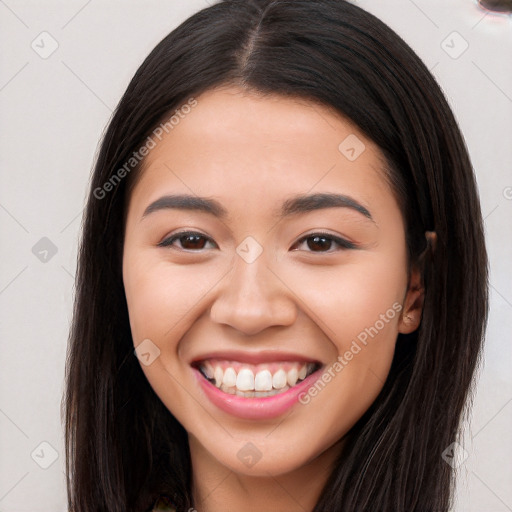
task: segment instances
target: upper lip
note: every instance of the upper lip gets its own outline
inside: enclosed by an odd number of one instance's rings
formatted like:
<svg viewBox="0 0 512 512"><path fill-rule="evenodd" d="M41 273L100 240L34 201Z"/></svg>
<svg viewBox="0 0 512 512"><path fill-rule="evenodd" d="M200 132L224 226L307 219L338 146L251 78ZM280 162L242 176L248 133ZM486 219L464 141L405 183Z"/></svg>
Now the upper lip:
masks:
<svg viewBox="0 0 512 512"><path fill-rule="evenodd" d="M226 350L224 351L213 351L193 358L190 364L194 365L209 359L214 359L230 361L236 361L253 365L266 363L279 362L295 362L314 363L321 364L320 360L307 356L289 352L267 351L250 352L235 350Z"/></svg>

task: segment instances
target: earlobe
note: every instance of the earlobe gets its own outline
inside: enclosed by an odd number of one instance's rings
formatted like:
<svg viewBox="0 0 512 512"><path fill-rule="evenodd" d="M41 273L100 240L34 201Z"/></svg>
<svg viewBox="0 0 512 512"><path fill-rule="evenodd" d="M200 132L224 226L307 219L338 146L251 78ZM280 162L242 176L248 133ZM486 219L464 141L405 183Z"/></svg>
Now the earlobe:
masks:
<svg viewBox="0 0 512 512"><path fill-rule="evenodd" d="M416 330L419 326L421 318L424 300L424 290L422 283L421 273L418 268L414 268L411 272L411 276L408 290L404 301L403 308L398 327L399 333L408 334Z"/></svg>
<svg viewBox="0 0 512 512"><path fill-rule="evenodd" d="M435 252L437 241L437 233L434 231L425 231L425 236L427 240L427 246L426 251L430 250L432 253Z"/></svg>
<svg viewBox="0 0 512 512"><path fill-rule="evenodd" d="M422 269L426 254L430 252L433 254L436 248L437 238L436 232L432 231L426 231L425 235L427 242L427 246L425 250L419 258L420 265L416 265L412 268L409 283L409 287L406 294L403 305L402 314L399 321L398 329L400 333L407 334L413 332L419 327L421 320L425 295L425 291L423 282Z"/></svg>

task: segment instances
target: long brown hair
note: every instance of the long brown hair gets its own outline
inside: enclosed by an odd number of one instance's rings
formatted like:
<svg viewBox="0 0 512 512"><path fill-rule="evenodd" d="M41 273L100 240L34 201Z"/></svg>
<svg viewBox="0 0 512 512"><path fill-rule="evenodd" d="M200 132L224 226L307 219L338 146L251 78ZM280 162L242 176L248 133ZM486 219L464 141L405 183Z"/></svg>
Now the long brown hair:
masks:
<svg viewBox="0 0 512 512"><path fill-rule="evenodd" d="M393 364L380 395L349 433L347 445L328 481L313 512L356 511L447 511L452 497L454 472L440 455L458 436L463 414L467 412L482 347L488 309L487 260L478 195L470 159L456 121L436 81L418 57L401 38L377 18L345 0L225 0L196 13L162 40L140 66L120 101L104 135L92 177L79 251L73 322L69 339L64 402L69 511L141 512L149 509L160 494L169 496L180 511L192 507L191 466L186 432L155 394L134 355L121 269L126 190L136 177L138 165L123 180L112 179L161 121L190 98L220 84L239 84L256 91L312 99L334 108L352 121L379 146L387 160L387 170L405 216L410 263L416 261L425 247L425 231L437 232L437 245L424 259L425 302L421 324L415 333L398 336Z"/></svg>

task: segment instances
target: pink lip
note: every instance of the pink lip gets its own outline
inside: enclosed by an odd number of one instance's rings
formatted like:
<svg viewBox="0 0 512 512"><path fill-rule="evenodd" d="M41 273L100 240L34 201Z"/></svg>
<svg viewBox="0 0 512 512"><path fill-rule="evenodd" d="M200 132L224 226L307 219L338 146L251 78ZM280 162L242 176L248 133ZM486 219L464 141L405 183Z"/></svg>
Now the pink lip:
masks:
<svg viewBox="0 0 512 512"><path fill-rule="evenodd" d="M277 417L281 415L293 406L298 400L299 395L310 387L313 381L317 380L317 374L318 370L296 385L284 392L270 397L256 398L245 398L223 392L204 378L198 370L193 369L203 391L209 400L220 409L229 414L245 419L269 419Z"/></svg>

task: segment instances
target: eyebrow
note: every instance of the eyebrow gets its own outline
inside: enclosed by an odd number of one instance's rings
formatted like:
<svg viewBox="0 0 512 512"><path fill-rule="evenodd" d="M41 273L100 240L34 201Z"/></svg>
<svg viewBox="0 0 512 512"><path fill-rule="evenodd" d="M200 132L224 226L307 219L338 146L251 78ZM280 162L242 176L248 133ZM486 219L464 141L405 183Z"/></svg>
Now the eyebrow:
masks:
<svg viewBox="0 0 512 512"><path fill-rule="evenodd" d="M343 208L348 208L358 212L373 222L375 222L369 210L354 199L347 195L328 193L319 193L310 195L301 195L295 196L286 200L278 211L277 214L280 219L317 210L336 207ZM153 202L145 209L141 220L152 213L163 210L172 209L194 210L208 213L221 219L226 219L229 213L220 202L209 198L190 195L166 195Z"/></svg>

